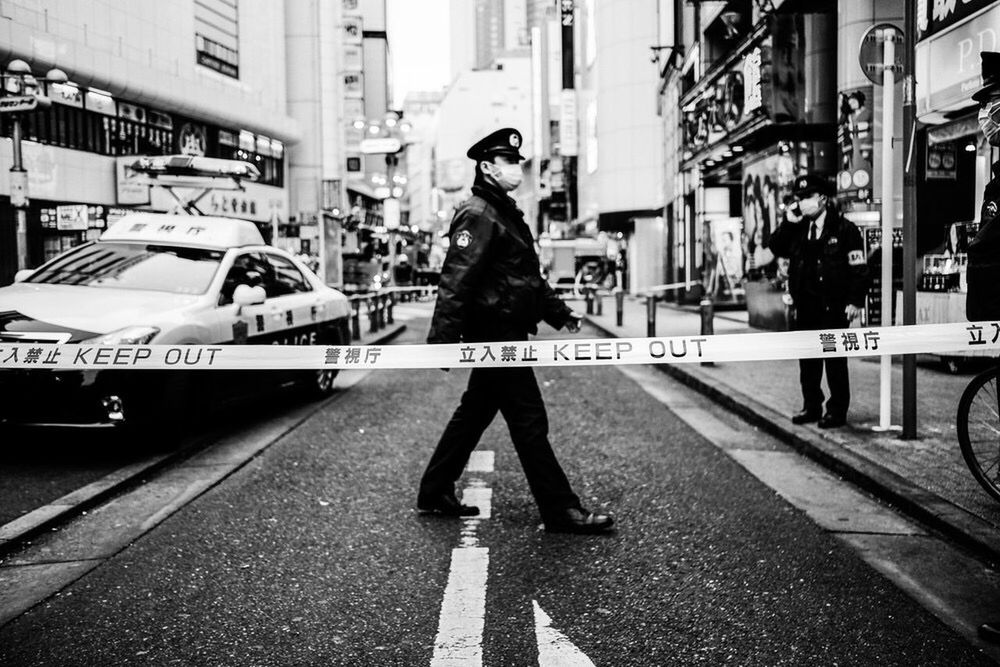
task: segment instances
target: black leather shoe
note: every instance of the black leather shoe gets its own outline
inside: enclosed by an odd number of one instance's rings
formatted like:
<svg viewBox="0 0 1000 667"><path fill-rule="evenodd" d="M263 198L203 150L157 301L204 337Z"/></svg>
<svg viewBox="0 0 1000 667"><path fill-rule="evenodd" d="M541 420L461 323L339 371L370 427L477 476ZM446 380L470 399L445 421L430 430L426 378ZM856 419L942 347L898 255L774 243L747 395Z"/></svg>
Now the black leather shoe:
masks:
<svg viewBox="0 0 1000 667"><path fill-rule="evenodd" d="M818 427L822 429L828 429L841 427L846 425L846 417L834 415L827 413L818 421Z"/></svg>
<svg viewBox="0 0 1000 667"><path fill-rule="evenodd" d="M610 532L614 523L614 519L611 515L595 514L581 508L568 508L557 514L544 520L545 531L553 533L596 534Z"/></svg>
<svg viewBox="0 0 1000 667"><path fill-rule="evenodd" d="M791 420L793 424L799 425L819 421L822 415L821 411L817 409L809 409L807 408L793 415Z"/></svg>
<svg viewBox="0 0 1000 667"><path fill-rule="evenodd" d="M445 516L458 517L475 516L479 514L479 508L474 506L466 505L460 503L454 494L443 494L435 497L425 498L419 498L417 503L418 511L422 514L435 514Z"/></svg>
<svg viewBox="0 0 1000 667"><path fill-rule="evenodd" d="M994 643L1000 644L1000 621L995 621L991 622L985 623L978 627L978 636L982 639Z"/></svg>

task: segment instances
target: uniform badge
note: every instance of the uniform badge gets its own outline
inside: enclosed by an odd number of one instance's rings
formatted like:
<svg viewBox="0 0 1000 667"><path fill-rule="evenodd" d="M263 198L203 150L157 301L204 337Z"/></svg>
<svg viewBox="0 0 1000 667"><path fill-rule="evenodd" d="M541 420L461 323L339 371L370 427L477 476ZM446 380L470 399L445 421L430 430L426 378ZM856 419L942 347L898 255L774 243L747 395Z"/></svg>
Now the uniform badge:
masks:
<svg viewBox="0 0 1000 667"><path fill-rule="evenodd" d="M992 218L996 216L998 212L998 206L996 201L990 201L985 204L984 209L984 217Z"/></svg>
<svg viewBox="0 0 1000 667"><path fill-rule="evenodd" d="M455 243L458 248L463 249L469 246L473 239L472 235L468 231L464 230L455 235Z"/></svg>
<svg viewBox="0 0 1000 667"><path fill-rule="evenodd" d="M511 133L509 140L510 145L515 148L520 148L520 138L517 133Z"/></svg>
<svg viewBox="0 0 1000 667"><path fill-rule="evenodd" d="M863 251L859 250L853 250L848 253L848 264L852 266L857 266L865 264L865 257Z"/></svg>
<svg viewBox="0 0 1000 667"><path fill-rule="evenodd" d="M828 245L829 245L833 246L838 244L839 242L837 237L835 236L830 236L828 239Z"/></svg>

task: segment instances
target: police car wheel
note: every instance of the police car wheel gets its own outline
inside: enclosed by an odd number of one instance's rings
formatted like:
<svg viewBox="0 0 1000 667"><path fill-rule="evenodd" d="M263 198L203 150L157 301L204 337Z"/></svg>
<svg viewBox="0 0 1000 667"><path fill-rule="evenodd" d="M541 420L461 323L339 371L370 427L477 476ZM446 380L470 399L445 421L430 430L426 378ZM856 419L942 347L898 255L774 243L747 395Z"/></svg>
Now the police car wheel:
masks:
<svg viewBox="0 0 1000 667"><path fill-rule="evenodd" d="M339 371L335 370L320 370L316 371L307 371L298 384L300 390L305 397L310 400L319 400L330 396L334 391L334 381Z"/></svg>

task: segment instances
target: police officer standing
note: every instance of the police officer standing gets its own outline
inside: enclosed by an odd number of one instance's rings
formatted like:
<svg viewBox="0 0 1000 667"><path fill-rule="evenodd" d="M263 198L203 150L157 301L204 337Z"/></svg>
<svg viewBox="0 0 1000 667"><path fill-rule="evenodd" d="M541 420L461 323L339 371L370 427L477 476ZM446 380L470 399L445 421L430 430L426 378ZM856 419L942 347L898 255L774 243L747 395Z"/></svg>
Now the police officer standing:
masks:
<svg viewBox="0 0 1000 667"><path fill-rule="evenodd" d="M477 163L472 197L456 211L449 231L450 245L442 270L428 343L523 341L536 332L539 321L577 333L582 318L568 309L542 277L532 235L513 199L507 193L517 188L522 180L521 133L507 127L492 133L468 149L467 156ZM613 517L586 511L572 489L549 444L547 412L531 367L474 368L460 403L446 427L422 477L417 503L419 512L450 516L475 516L480 509L458 502L454 487L483 433L499 411L506 421L532 493L548 532L601 533L612 528Z"/></svg>
<svg viewBox="0 0 1000 667"><path fill-rule="evenodd" d="M834 194L833 186L821 176L809 174L794 180L792 210L770 239L770 247L775 255L789 258L789 290L795 309L795 329L802 330L846 328L858 315L863 305L867 286L867 264L860 232L853 223L839 215L831 200ZM824 359L799 359L803 409L791 418L794 424L817 422L822 429L845 426L850 399L848 366L846 357L831 357ZM824 362L830 395L823 412L824 395L821 386Z"/></svg>

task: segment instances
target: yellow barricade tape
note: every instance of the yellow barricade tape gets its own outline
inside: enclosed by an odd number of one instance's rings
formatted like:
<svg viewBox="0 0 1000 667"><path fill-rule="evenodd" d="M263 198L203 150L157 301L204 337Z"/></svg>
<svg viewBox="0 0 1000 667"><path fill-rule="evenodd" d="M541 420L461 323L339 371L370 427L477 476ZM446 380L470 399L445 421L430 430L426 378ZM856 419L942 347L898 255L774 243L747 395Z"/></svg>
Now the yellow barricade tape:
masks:
<svg viewBox="0 0 1000 667"><path fill-rule="evenodd" d="M1000 321L784 332L641 338L571 339L432 345L329 346L229 345L169 345L113 346L65 344L0 343L0 369L249 369L393 369L564 366L756 361L821 357L875 356L922 353L954 353L989 350L1000 351Z"/></svg>

